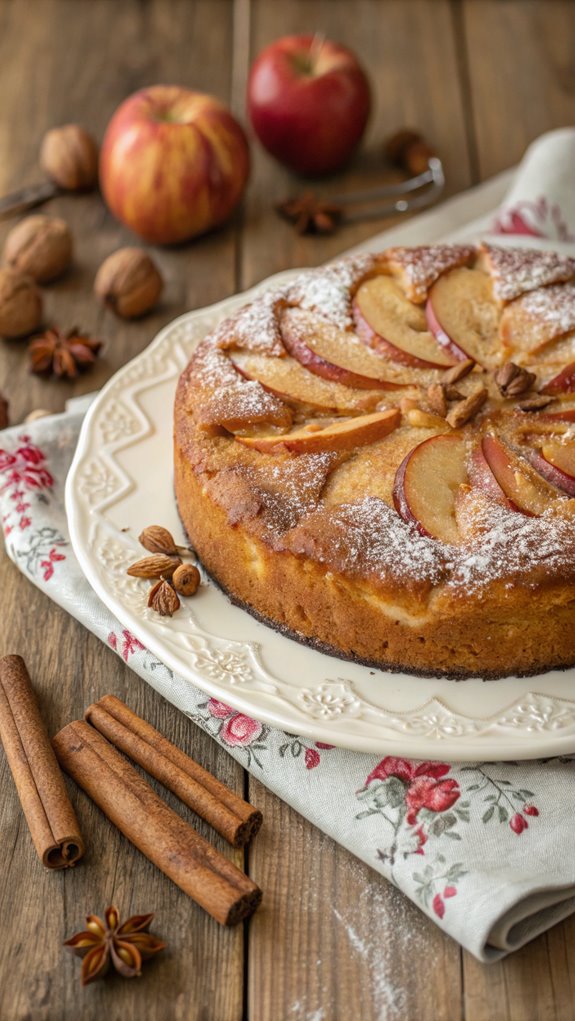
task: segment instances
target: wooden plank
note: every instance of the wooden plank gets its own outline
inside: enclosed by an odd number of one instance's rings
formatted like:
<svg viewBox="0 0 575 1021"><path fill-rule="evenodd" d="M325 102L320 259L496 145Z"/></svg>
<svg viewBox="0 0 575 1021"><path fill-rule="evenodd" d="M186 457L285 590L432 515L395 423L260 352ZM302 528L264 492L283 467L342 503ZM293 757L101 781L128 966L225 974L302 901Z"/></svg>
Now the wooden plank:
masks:
<svg viewBox="0 0 575 1021"><path fill-rule="evenodd" d="M121 100L140 87L157 82L170 82L212 93L229 103L231 95L232 5L228 0L155 0L144 5L132 0L112 7L104 0L92 3L73 0L47 0L35 5L33 18L28 3L17 1L0 5L0 76L4 90L4 112L0 126L0 193L40 178L37 160L40 141L48 127L72 121L80 122L101 141L107 122ZM75 382L45 380L29 375L24 340L0 343L0 386L10 390L12 421L17 422L35 407L60 410L69 395L98 389L114 371L148 345L160 328L185 310L213 303L235 291L236 227L233 222L208 237L184 247L152 249L111 218L98 194L60 197L42 207L46 213L64 217L72 230L76 251L74 267L62 280L44 288L46 320L67 329L78 324L105 341L105 349L95 368ZM103 309L92 294L93 279L102 260L119 246L136 244L149 249L165 278L163 301L153 313L133 323L125 323ZM0 222L0 249L13 223Z"/></svg>
<svg viewBox="0 0 575 1021"><path fill-rule="evenodd" d="M242 927L224 931L139 854L72 784L71 793L90 849L86 861L72 872L56 875L45 873L36 859L3 754L0 750L0 830L5 851L0 898L0 1016L8 1021L111 1017L238 1020L242 1014L244 952ZM145 4L45 0L40 5L17 2L0 5L0 80L4 99L0 130L0 190L37 178L35 163L39 139L48 127L75 119L101 137L107 120L121 99L141 85L170 80L215 93L229 102L231 89L232 7L228 0L152 0ZM218 300L235 290L236 227L232 225L188 248L153 250L166 279L166 297L155 315L127 325L102 312L91 296L92 279L101 260L119 245L139 243L107 214L98 196L59 199L46 208L68 220L77 242L77 258L73 273L47 290L47 316L64 326L78 323L106 338L106 355L96 370L74 385L29 378L22 342L0 343L0 386L10 390L13 422L37 405L59 410L70 393L95 389L119 366L147 345L159 327L186 309ZM0 653L25 653L51 733L82 713L87 703L107 692L114 692L236 790L243 791L243 771L205 735L138 678L111 651L31 586L4 556L0 561L3 624ZM156 911L155 929L170 944L166 953L148 965L140 982L132 983L115 978L80 992L78 962L62 950L62 940L83 926L86 912L100 912L113 900L124 913ZM190 821L193 815L162 791L162 796ZM198 821L198 829L221 848L223 842ZM9 225L2 224L0 238L2 244ZM241 866L242 854L231 852Z"/></svg>
<svg viewBox="0 0 575 1021"><path fill-rule="evenodd" d="M460 949L389 884L250 778L250 796L263 810L266 826L250 852L250 873L264 889L264 905L250 926L248 1004L250 1021L280 1018L292 1021L337 1021L345 1017L372 1021L383 1018L416 1018L420 1021L459 1021L460 1013ZM278 5L256 0L252 5L252 59L266 43L286 33L320 30L329 38L342 40L361 56L374 83L375 109L365 149L349 169L320 185L326 192L372 185L387 174L381 152L384 137L409 124L422 129L444 158L451 192L468 186L471 182L450 6L446 3L397 2L296 0ZM253 177L248 199L242 243L242 283L247 286L287 266L319 264L386 227L386 221L351 226L330 238L299 237L273 213L273 202L306 186L255 144ZM414 960L432 960L423 986Z"/></svg>
<svg viewBox="0 0 575 1021"><path fill-rule="evenodd" d="M265 901L250 925L249 979L248 996L250 1021L284 1018L288 1021L337 1021L345 1017L367 1020L416 1018L420 1021L457 1021L459 1017L459 948L397 890L364 864L251 779L250 796L264 813L265 825L250 851L250 874L265 885ZM426 961L424 982L416 962Z"/></svg>
<svg viewBox="0 0 575 1021"><path fill-rule="evenodd" d="M575 943L575 920L572 916L564 922L555 926L532 943L495 965L485 967L469 955L464 955L464 997L466 1021L491 1021L495 1017L501 1021L571 1021L573 1014L573 1002L575 994L575 972L573 968L573 947Z"/></svg>
<svg viewBox="0 0 575 1021"><path fill-rule="evenodd" d="M0 901L0 923L6 936L0 943L0 1016L7 1021L29 1018L35 1021L71 1021L78 1016L78 1004L87 1021L103 1016L165 1020L166 1016L189 1019L214 1016L237 1021L241 1016L243 954L241 929L223 930L127 842L80 790L69 781L70 792L88 848L85 861L71 872L53 874L42 869L35 854L2 752L0 756L0 829L5 850ZM239 771L231 759L125 666L111 651L40 594L3 558L0 568L0 584L11 599L3 603L4 627L0 653L24 651L50 733L79 716L90 701L108 692L115 693L172 740L235 789L241 789ZM153 911L156 915L153 930L170 944L166 952L146 966L141 981L133 983L114 978L79 992L79 962L61 948L63 940L84 927L86 913L101 913L109 903L116 903L125 915ZM159 784L151 784L170 805L241 867L243 854L233 851ZM29 634L31 619L40 640L31 644L9 636Z"/></svg>
<svg viewBox="0 0 575 1021"><path fill-rule="evenodd" d="M541 133L573 123L573 54L575 50L575 19L572 0L525 0L503 3L498 0L484 0L480 3L466 0L463 7L464 40L469 68L471 111L476 138L480 178L484 179L519 161L529 143Z"/></svg>
<svg viewBox="0 0 575 1021"><path fill-rule="evenodd" d="M471 177L464 126L464 112L458 81L458 58L454 41L450 5L442 0L430 4L422 0L384 0L354 0L353 5L345 0L294 0L280 4L254 1L252 13L252 58L269 42L283 34L321 30L327 37L344 42L360 56L373 84L374 108L366 139L350 167L326 180L307 183L280 166L254 141L252 182L249 190L242 250L242 285L246 287L288 266L318 265L392 225L392 218L347 226L329 238L297 237L292 227L279 219L272 208L277 201L310 188L323 195L375 186L391 178L382 153L384 140L401 128L411 126L421 131L443 157L447 179L446 196L471 185Z"/></svg>

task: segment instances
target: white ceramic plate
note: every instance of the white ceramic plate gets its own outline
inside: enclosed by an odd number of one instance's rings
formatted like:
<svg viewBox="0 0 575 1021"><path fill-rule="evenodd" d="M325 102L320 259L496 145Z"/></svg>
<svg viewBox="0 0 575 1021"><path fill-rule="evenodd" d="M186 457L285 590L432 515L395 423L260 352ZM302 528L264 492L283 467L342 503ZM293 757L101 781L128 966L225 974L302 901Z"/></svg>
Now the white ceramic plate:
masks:
<svg viewBox="0 0 575 1021"><path fill-rule="evenodd" d="M269 281L250 292L180 318L164 329L146 351L119 371L101 392L87 415L67 482L66 503L73 547L85 574L106 607L156 655L187 682L246 713L279 728L325 742L362 751L456 760L521 759L575 752L575 670L553 672L530 678L509 678L497 681L426 679L374 670L319 653L274 632L231 603L213 584L208 584L172 618L160 618L146 607L148 583L127 576L126 567L143 553L136 539L143 526L159 522L184 540L173 496L172 473L172 405L177 380L196 343L220 320L263 289ZM271 278L275 284L293 275L294 271Z"/></svg>

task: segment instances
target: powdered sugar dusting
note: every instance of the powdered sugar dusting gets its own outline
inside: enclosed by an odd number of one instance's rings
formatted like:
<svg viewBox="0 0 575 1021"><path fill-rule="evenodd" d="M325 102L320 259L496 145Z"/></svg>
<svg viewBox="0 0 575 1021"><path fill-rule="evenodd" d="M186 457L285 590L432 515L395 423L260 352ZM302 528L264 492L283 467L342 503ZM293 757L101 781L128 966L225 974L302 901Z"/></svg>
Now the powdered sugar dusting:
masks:
<svg viewBox="0 0 575 1021"><path fill-rule="evenodd" d="M201 384L202 389L215 390L219 387L236 384L240 378L230 359L220 350L207 340L198 347L193 359L194 369L194 380L198 380Z"/></svg>
<svg viewBox="0 0 575 1021"><path fill-rule="evenodd" d="M439 276L453 268L466 264L475 256L476 250L473 246L447 245L432 245L409 248L399 247L390 249L386 256L386 260L392 268L400 268L405 275L409 290L409 297L415 301L424 301L431 286Z"/></svg>
<svg viewBox="0 0 575 1021"><path fill-rule="evenodd" d="M285 403L267 391L259 382L245 379L238 373L229 359L220 349L205 343L198 349L195 357L200 367L200 376L202 389L196 397L195 405L200 421L205 425L213 425L220 424L227 428L240 428L247 426L261 424L280 424L288 428L291 421L291 414Z"/></svg>
<svg viewBox="0 0 575 1021"><path fill-rule="evenodd" d="M281 534L294 526L307 513L315 507L328 475L339 456L333 452L305 454L283 460L271 467L250 466L241 470L245 477L249 479L259 499L263 513L262 522L272 542Z"/></svg>
<svg viewBox="0 0 575 1021"><path fill-rule="evenodd" d="M284 538L284 548L311 556L320 561L336 562L339 570L348 573L367 573L390 580L436 584L444 577L446 553L448 560L451 548L420 534L403 520L391 507L377 497L366 497L361 501L323 510L304 518L298 527Z"/></svg>
<svg viewBox="0 0 575 1021"><path fill-rule="evenodd" d="M544 333L547 340L554 339L575 329L575 283L566 283L539 288L517 299L512 308L535 319L540 324L545 327Z"/></svg>
<svg viewBox="0 0 575 1021"><path fill-rule="evenodd" d="M352 258L315 270L309 270L297 277L287 291L288 304L295 304L307 310L315 312L327 318L342 330L352 325L351 298L354 287L372 267L374 263L374 257L369 255Z"/></svg>
<svg viewBox="0 0 575 1021"><path fill-rule="evenodd" d="M259 425L289 424L289 415L283 402L268 392L256 381L238 381L230 385L218 388L207 400L201 403L199 418L205 424L220 424L229 429Z"/></svg>
<svg viewBox="0 0 575 1021"><path fill-rule="evenodd" d="M535 290L546 285L566 281L575 276L575 258L567 257L554 252L533 250L514 247L500 247L484 244L482 248L486 255L489 268L493 278L493 288L496 298L505 301L510 301L527 292Z"/></svg>
<svg viewBox="0 0 575 1021"><path fill-rule="evenodd" d="M354 991L362 991L353 1001L357 1011L361 1002L369 1004L368 1015L376 1021L406 1021L417 1016L412 1012L418 1009L428 1017L436 1016L438 1006L434 999L436 992L433 982L418 982L412 962L424 962L431 975L443 959L443 947L447 939L425 915L400 892L381 877L373 874L364 862L347 855L341 860L334 881L336 890L349 891L353 896L338 896L326 916L326 903L329 892L322 883L322 861L330 849L324 836L319 854L311 857L309 863L310 876L306 892L306 906L311 918L320 922L319 956L308 956L303 959L301 982L293 1001L285 1010L285 1021L343 1021L341 995L353 976ZM334 972L349 965L349 971L340 983L334 980Z"/></svg>
<svg viewBox="0 0 575 1021"><path fill-rule="evenodd" d="M544 578L559 574L566 580L575 577L575 531L572 521L548 514L538 517L530 517L502 507L478 494L471 493L462 514L461 524L474 538L460 549L450 585L461 588L467 592L480 589L504 575L507 579L506 584L511 587L518 582L535 585Z"/></svg>
<svg viewBox="0 0 575 1021"><path fill-rule="evenodd" d="M435 586L443 580L451 588L474 592L503 577L511 587L516 581L533 586L546 577L560 576L566 579L575 577L575 530L572 520L551 513L538 518L507 510L485 497L484 493L473 491L459 521L466 540L459 546L450 546L422 535L379 498L368 497L361 501L309 513L279 543L279 547L333 564L344 573L371 575L388 583L395 580L404 586L414 582Z"/></svg>
<svg viewBox="0 0 575 1021"><path fill-rule="evenodd" d="M212 337L216 345L223 350L237 348L265 354L280 356L285 353L278 324L278 307L282 302L284 291L278 288L266 292L254 302L244 307L233 317L226 320L218 326Z"/></svg>

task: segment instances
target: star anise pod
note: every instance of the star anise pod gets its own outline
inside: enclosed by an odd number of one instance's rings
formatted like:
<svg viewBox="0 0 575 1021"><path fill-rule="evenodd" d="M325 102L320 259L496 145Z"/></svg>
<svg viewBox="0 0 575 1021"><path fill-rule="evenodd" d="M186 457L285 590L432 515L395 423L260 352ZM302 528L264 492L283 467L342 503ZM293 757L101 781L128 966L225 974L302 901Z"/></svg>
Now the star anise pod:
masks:
<svg viewBox="0 0 575 1021"><path fill-rule="evenodd" d="M51 327L30 343L29 350L31 372L38 374L74 378L82 371L87 369L94 363L103 343L82 333L75 327L66 333L56 327Z"/></svg>
<svg viewBox="0 0 575 1021"><path fill-rule="evenodd" d="M129 978L140 976L142 962L165 948L166 944L148 932L154 914L133 916L120 925L119 910L111 905L105 912L105 922L95 915L86 916L87 929L74 935L63 944L75 955L82 957L81 982L83 986L104 977L111 963L116 971L124 977Z"/></svg>
<svg viewBox="0 0 575 1021"><path fill-rule="evenodd" d="M330 234L335 231L343 216L343 210L339 205L319 198L311 192L308 191L279 203L275 207L279 215L294 225L298 234Z"/></svg>

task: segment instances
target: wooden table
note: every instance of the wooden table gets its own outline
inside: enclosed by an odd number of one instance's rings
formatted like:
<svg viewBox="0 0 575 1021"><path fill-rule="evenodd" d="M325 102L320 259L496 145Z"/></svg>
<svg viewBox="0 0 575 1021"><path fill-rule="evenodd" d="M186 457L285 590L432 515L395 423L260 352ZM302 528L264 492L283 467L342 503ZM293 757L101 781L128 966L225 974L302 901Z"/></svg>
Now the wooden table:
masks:
<svg viewBox="0 0 575 1021"><path fill-rule="evenodd" d="M47 874L39 867L2 753L0 757L0 831L4 864L0 893L0 1014L2 1021L67 1021L72 1018L177 1019L212 1021L384 1021L567 1021L575 1015L575 916L501 963L487 968L465 953L392 887L283 804L136 676L110 650L32 587L3 555L0 562L3 622L0 653L24 652L39 691L43 711L52 733L105 692L114 692L236 790L244 790L265 815L265 826L246 859L249 871L265 892L264 904L248 926L223 931L127 843L81 792L72 792L91 849L83 866L68 874ZM382 137L407 124L420 128L443 155L450 194L461 190L516 162L534 136L572 120L575 89L575 17L569 0L123 0L0 0L0 193L36 178L39 139L49 126L78 121L100 136L117 103L139 86L173 81L221 96L242 119L249 60L270 40L288 32L318 30L355 48L370 70L377 105L363 154L334 189L372 182L378 175ZM46 291L48 316L65 327L78 323L106 339L106 356L79 384L48 382L28 376L23 342L4 342L0 348L0 386L9 393L13 423L35 408L61 409L68 396L99 387L116 369L148 344L159 328L181 312L217 301L285 267L321 263L386 226L383 222L351 227L329 239L299 238L272 211L273 203L298 185L254 143L252 178L243 210L228 227L186 248L154 252L167 281L164 301L154 315L127 326L100 309L90 293L94 273L105 255L134 239L112 219L97 196L54 200L48 211L66 217L75 235L77 256L73 272ZM80 992L77 961L63 953L61 941L82 926L83 916L114 901L126 912L156 910L158 931L169 941L169 951L148 966L139 983L114 979Z"/></svg>

